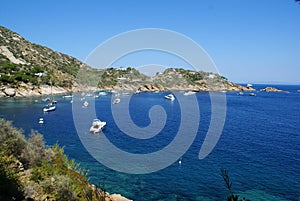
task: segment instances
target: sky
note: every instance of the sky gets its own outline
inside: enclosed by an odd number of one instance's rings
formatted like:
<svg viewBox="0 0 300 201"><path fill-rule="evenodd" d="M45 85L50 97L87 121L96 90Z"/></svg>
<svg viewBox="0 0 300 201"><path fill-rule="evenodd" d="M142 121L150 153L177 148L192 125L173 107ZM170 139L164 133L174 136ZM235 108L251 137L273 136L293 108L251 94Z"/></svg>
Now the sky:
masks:
<svg viewBox="0 0 300 201"><path fill-rule="evenodd" d="M293 0L253 0L249 1L235 0L191 0L187 1L167 0L162 1L156 0L146 1L136 0L120 1L89 0L85 1L69 0L25 0L1 1L0 14L0 25L12 30L32 42L46 46L52 49L72 56L84 62L88 55L98 46L116 35L132 30L150 28L156 28L169 30L177 32L193 40L203 48L214 62L220 74L226 77L231 81L239 83L285 83L300 84L300 5ZM155 53L150 55L137 54L136 58L119 60L115 65L131 66L133 67L142 65L157 64L168 66L178 66L183 67L184 63L179 61L181 59L167 59Z"/></svg>

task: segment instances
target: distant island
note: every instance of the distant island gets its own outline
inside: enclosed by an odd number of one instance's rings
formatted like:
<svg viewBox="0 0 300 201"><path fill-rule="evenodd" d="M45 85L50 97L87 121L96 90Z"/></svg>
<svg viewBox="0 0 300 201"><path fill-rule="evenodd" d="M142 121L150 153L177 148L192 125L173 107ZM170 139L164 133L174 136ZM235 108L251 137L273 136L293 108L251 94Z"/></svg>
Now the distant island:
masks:
<svg viewBox="0 0 300 201"><path fill-rule="evenodd" d="M124 68L123 67L117 68L95 69L72 57L43 46L31 43L18 34L1 26L0 27L0 97L19 97L49 95L50 93L57 94L71 93L74 90L111 90L140 91L158 91L181 90L208 91L253 91L253 88L243 86L230 82L222 75L207 72L187 70L180 68L168 68L163 72L159 72L153 77L149 77L141 73L136 69L130 67Z"/></svg>

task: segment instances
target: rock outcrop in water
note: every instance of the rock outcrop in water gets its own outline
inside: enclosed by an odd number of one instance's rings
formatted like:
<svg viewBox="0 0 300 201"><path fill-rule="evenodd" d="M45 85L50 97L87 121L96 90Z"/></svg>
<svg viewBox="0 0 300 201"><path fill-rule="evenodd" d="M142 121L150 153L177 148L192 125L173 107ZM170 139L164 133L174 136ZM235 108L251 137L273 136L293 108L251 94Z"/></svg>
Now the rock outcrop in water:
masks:
<svg viewBox="0 0 300 201"><path fill-rule="evenodd" d="M265 92L283 92L285 91L272 87L267 87L265 88L260 90L260 91Z"/></svg>

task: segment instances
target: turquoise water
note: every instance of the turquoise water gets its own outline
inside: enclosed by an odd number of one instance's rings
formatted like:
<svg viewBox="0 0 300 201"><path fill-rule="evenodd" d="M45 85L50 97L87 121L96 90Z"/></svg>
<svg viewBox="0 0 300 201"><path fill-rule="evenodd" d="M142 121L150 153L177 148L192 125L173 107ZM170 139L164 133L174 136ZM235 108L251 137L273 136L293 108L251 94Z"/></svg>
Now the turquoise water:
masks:
<svg viewBox="0 0 300 201"><path fill-rule="evenodd" d="M15 126L23 128L26 134L30 133L30 128L37 130L43 134L48 145L52 145L58 141L60 145L65 146L65 152L90 171L88 175L90 181L112 193L119 193L131 199L140 201L153 200L225 200L227 193L223 180L220 174L220 168L227 168L233 184L233 191L253 200L299 200L300 191L300 93L296 92L300 86L276 86L291 93L259 93L254 97L248 96L248 94L226 93L227 103L227 114L224 128L221 137L214 150L203 160L198 159L199 151L209 126L211 114L210 107L210 98L208 93L196 93L200 111L200 125L196 138L190 148L183 156L181 166L177 161L168 167L157 172L143 175L134 175L117 172L106 167L96 161L85 149L78 136L74 125L70 100L57 97L58 101L57 110L46 114L42 113L43 102L38 98L0 99L0 116L13 121ZM143 140L138 140L127 136L120 131L113 118L111 110L111 95L97 98L95 103L97 114L103 120L108 123L104 133L111 142L123 150L134 153L150 153L161 149L170 143L174 138L178 130L181 115L180 106L176 100L173 104L162 97L167 93L142 93L133 96L130 103L130 113L133 121L139 126L147 126L150 122L148 112L152 105L161 105L167 113L167 123L161 133L151 139ZM45 123L41 125L37 124L40 117L44 118ZM264 85L254 85L257 89L264 88Z"/></svg>

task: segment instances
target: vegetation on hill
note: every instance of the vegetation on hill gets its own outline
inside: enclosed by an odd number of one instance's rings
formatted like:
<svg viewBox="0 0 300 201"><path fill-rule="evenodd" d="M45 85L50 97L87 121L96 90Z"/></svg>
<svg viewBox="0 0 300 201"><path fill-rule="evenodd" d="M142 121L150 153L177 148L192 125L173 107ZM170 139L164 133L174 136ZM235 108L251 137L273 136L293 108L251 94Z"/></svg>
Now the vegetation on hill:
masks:
<svg viewBox="0 0 300 201"><path fill-rule="evenodd" d="M46 84L49 85L50 83L50 75L47 75L39 77L34 74L40 73L44 73L44 70L39 66L23 66L21 67L6 60L1 60L0 63L1 69L0 67L0 72L1 76L0 79L0 83L4 85L10 85L11 87L15 87L19 86L22 82L25 83L30 83L34 85L38 86L42 84Z"/></svg>
<svg viewBox="0 0 300 201"><path fill-rule="evenodd" d="M27 140L26 140L21 130L14 128L10 122L0 119L0 200L6 201L15 200L58 200L62 201L83 200L105 200L106 193L89 184L84 175L85 174L85 170L79 168L79 165L72 160L69 160L64 153L63 148L59 147L57 144L51 148L46 148L42 135L33 131Z"/></svg>
<svg viewBox="0 0 300 201"><path fill-rule="evenodd" d="M16 33L1 26L0 27L0 84L4 85L8 85L12 87L18 87L20 83L31 83L34 85L49 84L50 78L53 84L58 86L67 87L73 84L75 78L80 68L88 68L85 64L74 58L65 54L60 53L43 46L31 43ZM37 73L44 73L45 77L41 77L34 75Z"/></svg>
<svg viewBox="0 0 300 201"><path fill-rule="evenodd" d="M111 87L115 86L119 83L124 84L133 84L140 83L144 82L149 79L147 76L142 74L137 70L133 68L129 67L125 68L119 68L117 69L113 68L109 68L105 69L100 78L98 83L98 87L101 88Z"/></svg>
<svg viewBox="0 0 300 201"><path fill-rule="evenodd" d="M188 86L192 86L200 88L208 87L208 85L214 84L219 86L222 84L227 83L227 79L225 77L221 76L218 74L200 71L196 71L188 70L181 68L169 68L164 71L165 72L159 73L158 72L154 78L153 77L153 82L161 85L164 87L171 88L175 86L180 86L183 88L187 88Z"/></svg>
<svg viewBox="0 0 300 201"><path fill-rule="evenodd" d="M141 73L136 69L130 67L126 68L108 68L99 70L92 68L72 57L52 50L43 46L31 43L16 33L0 26L0 97L7 96L24 96L32 94L31 91L35 89L34 94L42 94L41 85L50 85L62 87L67 91L74 89L75 85L80 90L89 89L92 87L102 89L108 89L134 91L141 89L145 91L168 90L188 90L211 91L222 91L227 90L231 91L246 90L253 90L247 89L233 83L228 82L226 78L217 74L199 71L186 70L182 68L169 68L153 77L149 77Z"/></svg>

